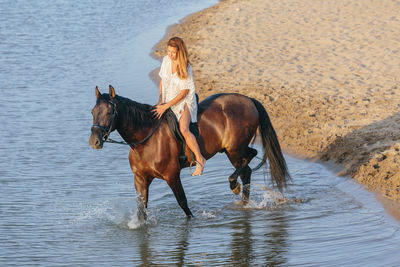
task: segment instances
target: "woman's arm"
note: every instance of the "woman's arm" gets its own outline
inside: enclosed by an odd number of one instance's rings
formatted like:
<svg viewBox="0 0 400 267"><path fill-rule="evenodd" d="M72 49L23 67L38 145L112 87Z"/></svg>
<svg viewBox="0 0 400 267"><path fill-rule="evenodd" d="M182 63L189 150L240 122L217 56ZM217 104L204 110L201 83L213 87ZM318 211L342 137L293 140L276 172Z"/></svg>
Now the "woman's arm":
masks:
<svg viewBox="0 0 400 267"><path fill-rule="evenodd" d="M172 106L176 105L178 103L186 97L189 92L189 89L183 89L185 90L181 90L181 91L175 98L168 102L164 104L157 104L153 110L154 115L158 118L160 118L165 111Z"/></svg>

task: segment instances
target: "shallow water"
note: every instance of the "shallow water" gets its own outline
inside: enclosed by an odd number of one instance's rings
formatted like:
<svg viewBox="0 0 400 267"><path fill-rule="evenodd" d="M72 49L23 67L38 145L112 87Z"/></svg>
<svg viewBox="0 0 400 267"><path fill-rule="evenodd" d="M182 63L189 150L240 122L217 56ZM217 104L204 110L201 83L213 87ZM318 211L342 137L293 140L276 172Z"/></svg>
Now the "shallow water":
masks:
<svg viewBox="0 0 400 267"><path fill-rule="evenodd" d="M397 253L400 239L399 223L387 215L373 196L351 180L338 177L321 165L286 156L293 181L286 196L290 200L282 203L274 200L275 195L265 188L270 185L261 170L253 174L250 204L244 207L240 204L240 197L230 193L227 177L234 171L224 154L219 154L207 163L205 175L194 178L190 177L188 168L183 171L183 183L190 207L197 218L187 221L166 183L154 181L150 189L149 220L144 226L137 222L133 177L128 164L128 147L107 143L102 151L92 150L88 144L91 122L90 111L95 102L94 87L107 88L110 83L116 88L118 94L146 103L155 103L158 90L148 75L160 62L149 58L150 49L164 34L166 26L176 22L187 14L211 5L217 1L151 1L88 1L84 3L61 0L53 1L3 1L0 5L1 100L0 105L1 136L0 151L0 266L42 265L46 266L65 265L124 266L129 265L206 265L349 266L396 266L400 259ZM300 198L304 201L298 204L290 199Z"/></svg>

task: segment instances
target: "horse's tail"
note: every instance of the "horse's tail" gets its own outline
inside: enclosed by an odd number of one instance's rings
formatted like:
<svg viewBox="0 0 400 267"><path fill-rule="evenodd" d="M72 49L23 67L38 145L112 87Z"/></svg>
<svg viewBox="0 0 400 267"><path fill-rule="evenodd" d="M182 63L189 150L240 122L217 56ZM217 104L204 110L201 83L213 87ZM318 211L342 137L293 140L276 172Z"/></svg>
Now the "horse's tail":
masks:
<svg viewBox="0 0 400 267"><path fill-rule="evenodd" d="M264 107L260 102L255 99L251 98L257 109L259 114L259 127L264 154L261 163L256 167L252 170L258 170L261 166L265 164L267 159L269 162L271 179L272 183L276 185L281 192L283 187L286 187L287 179L290 179L285 159L284 159L278 139L269 117Z"/></svg>

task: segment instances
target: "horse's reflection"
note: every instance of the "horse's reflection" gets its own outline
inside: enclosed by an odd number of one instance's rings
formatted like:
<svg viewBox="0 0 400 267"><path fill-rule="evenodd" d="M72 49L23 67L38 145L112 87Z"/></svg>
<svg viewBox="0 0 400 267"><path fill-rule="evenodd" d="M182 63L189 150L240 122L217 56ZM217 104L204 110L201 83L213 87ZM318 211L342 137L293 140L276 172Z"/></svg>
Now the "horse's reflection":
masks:
<svg viewBox="0 0 400 267"><path fill-rule="evenodd" d="M146 226L140 229L138 234L139 244L140 259L133 259L135 266L150 266L159 263L170 263L176 266L184 266L195 263L218 262L224 265L241 266L265 265L268 266L285 265L287 262L287 257L288 245L287 240L288 234L287 230L288 226L287 219L284 211L280 210L275 211L257 210L247 210L242 212L233 223L231 221L230 229L231 237L230 248L224 252L211 250L205 243L203 250L197 246L198 238L192 231L194 226L194 221L188 221L181 225L164 229L171 238L167 240L165 244L159 244L160 234L163 235L158 229ZM191 251L190 247L192 243L197 247L197 251Z"/></svg>
<svg viewBox="0 0 400 267"><path fill-rule="evenodd" d="M231 258L232 263L236 263L240 265L245 265L250 266L254 259L253 242L254 237L252 232L251 221L250 223L251 215L251 211L245 211L242 217L236 221L232 225Z"/></svg>
<svg viewBox="0 0 400 267"><path fill-rule="evenodd" d="M271 213L269 218L270 218L267 222L267 226L268 228L266 232L263 236L264 241L265 257L265 261L264 263L270 266L281 266L287 262L287 257L288 245L287 241L288 235L287 228L288 230L288 223L287 218L285 212L281 210L278 210Z"/></svg>
<svg viewBox="0 0 400 267"><path fill-rule="evenodd" d="M260 264L270 266L280 265L286 263L287 261L285 253L287 250L287 245L286 241L287 235L287 224L284 212L280 211L276 211L273 216L267 212L269 216L265 216L265 226L260 226L260 215L254 216L258 220L253 222L252 217L253 211L244 211L243 216L232 225L231 258L231 263L235 265L246 266L258 265ZM253 223L257 224L257 227L252 227ZM263 211L255 211L259 213Z"/></svg>
<svg viewBox="0 0 400 267"><path fill-rule="evenodd" d="M189 237L191 228L189 220L178 228L168 230L175 230L174 238L170 240L170 242L167 247L159 247L157 243L157 237L159 233L152 232L152 228L147 226L142 227L139 231L139 238L140 242L139 246L140 256L140 261L137 259L133 259L134 266L152 266L155 264L163 262L171 262L175 266L183 266L187 264L187 260L186 253L188 249L189 243Z"/></svg>
<svg viewBox="0 0 400 267"><path fill-rule="evenodd" d="M177 238L175 248L171 253L171 257L175 263L175 266L184 266L185 264L186 253L188 249L189 243L189 236L191 228L190 223L189 221L186 221L186 223L180 227L179 226L179 230L177 230Z"/></svg>
<svg viewBox="0 0 400 267"><path fill-rule="evenodd" d="M139 243L140 256L141 260L140 261L141 264L137 264L137 259L134 259L134 262L135 266L149 266L151 265L152 253L150 249L149 248L149 241L150 235L149 231L147 227L142 227L139 231L139 235L140 245Z"/></svg>

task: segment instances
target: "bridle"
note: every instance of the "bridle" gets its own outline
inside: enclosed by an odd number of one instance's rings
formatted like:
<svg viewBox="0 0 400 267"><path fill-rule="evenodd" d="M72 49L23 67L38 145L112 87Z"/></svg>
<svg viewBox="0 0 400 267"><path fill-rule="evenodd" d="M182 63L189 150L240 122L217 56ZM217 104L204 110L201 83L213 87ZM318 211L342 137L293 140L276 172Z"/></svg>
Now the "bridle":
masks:
<svg viewBox="0 0 400 267"><path fill-rule="evenodd" d="M108 127L102 126L98 124L94 124L92 125L92 129L95 128L99 128L102 132L106 132L105 136L104 134L103 137L103 142L106 142L112 130L112 127L118 114L116 107L116 103L110 100L111 101L107 101L113 106L112 118L109 126Z"/></svg>
<svg viewBox="0 0 400 267"><path fill-rule="evenodd" d="M133 142L129 143L122 141L116 141L110 138L109 137L110 134L112 130L112 127L116 118L118 114L117 112L116 103L110 100L111 101L107 101L112 104L113 108L112 119L110 124L109 127L102 126L98 124L96 124L92 125L92 129L94 128L98 128L102 130L102 131L107 133L103 136L103 142L107 142L114 143L123 144L131 146L132 148L145 142L154 134L159 127L161 123L162 119L159 119L156 126L153 129L147 136L140 141L138 142Z"/></svg>

